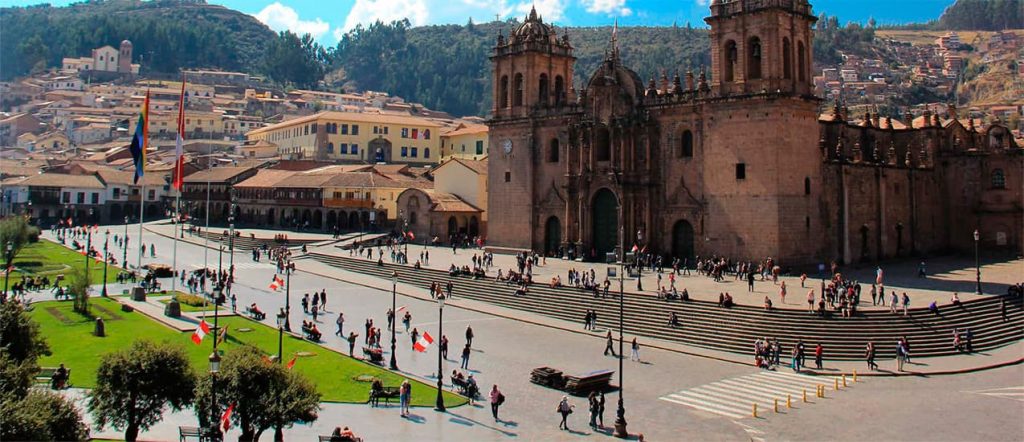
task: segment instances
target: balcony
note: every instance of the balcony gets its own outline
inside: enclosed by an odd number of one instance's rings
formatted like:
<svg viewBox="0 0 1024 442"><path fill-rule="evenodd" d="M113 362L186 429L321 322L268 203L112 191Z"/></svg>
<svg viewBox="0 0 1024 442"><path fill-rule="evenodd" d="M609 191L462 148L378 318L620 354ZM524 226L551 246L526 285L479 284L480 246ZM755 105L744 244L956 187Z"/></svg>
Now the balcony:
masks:
<svg viewBox="0 0 1024 442"><path fill-rule="evenodd" d="M333 198L324 199L324 207L333 208L364 208L369 209L374 207L373 200L365 199L334 198Z"/></svg>

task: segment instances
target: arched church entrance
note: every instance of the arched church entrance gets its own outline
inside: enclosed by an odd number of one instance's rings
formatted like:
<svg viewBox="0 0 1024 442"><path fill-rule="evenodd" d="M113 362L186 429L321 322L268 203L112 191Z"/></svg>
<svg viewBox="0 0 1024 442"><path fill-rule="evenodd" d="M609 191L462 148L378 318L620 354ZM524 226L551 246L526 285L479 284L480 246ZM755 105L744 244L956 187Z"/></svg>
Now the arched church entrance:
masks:
<svg viewBox="0 0 1024 442"><path fill-rule="evenodd" d="M551 256L551 254L558 251L561 243L561 229L560 220L555 216L550 216L546 222L545 227L544 252L546 256Z"/></svg>
<svg viewBox="0 0 1024 442"><path fill-rule="evenodd" d="M672 242L672 250L673 256L680 259L689 259L692 264L694 255L694 231L692 226L688 221L680 220L673 225Z"/></svg>
<svg viewBox="0 0 1024 442"><path fill-rule="evenodd" d="M595 194L592 205L592 244L596 259L603 260L606 253L614 252L618 243L618 202L616 196L611 190L605 188L600 190Z"/></svg>

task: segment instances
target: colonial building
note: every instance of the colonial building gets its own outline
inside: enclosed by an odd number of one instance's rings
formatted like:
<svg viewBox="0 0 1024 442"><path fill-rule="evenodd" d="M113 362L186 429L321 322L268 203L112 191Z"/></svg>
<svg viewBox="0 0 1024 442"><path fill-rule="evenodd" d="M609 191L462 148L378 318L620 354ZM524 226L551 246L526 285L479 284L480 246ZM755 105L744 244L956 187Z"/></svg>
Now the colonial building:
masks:
<svg viewBox="0 0 1024 442"><path fill-rule="evenodd" d="M560 36L533 12L506 38L499 33L492 57L494 87L488 158L488 244L603 260L610 253L637 245L658 254L680 257L715 254L746 259L773 257L789 264L813 263L836 259L849 261L965 247L977 227L985 243L1020 250L1022 152L1001 125L984 128L936 119L926 126L849 122L844 116L822 118L812 82L812 26L816 19L807 0L714 0L710 6L711 72L648 80L646 86L635 72L622 64L614 34L602 63L578 92L570 87L575 59L568 35ZM880 157L864 154L877 143L888 143ZM997 190L990 185L998 167L1003 185ZM886 177L875 188L865 179L873 174Z"/></svg>

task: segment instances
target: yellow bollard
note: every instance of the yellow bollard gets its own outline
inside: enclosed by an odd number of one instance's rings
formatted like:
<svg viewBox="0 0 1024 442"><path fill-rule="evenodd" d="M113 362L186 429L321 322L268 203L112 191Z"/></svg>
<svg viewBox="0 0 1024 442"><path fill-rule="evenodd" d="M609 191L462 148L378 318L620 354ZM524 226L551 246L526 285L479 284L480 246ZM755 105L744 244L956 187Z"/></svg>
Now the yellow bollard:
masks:
<svg viewBox="0 0 1024 442"><path fill-rule="evenodd" d="M853 370L853 380L855 383L858 382L857 374L856 370Z"/></svg>
<svg viewBox="0 0 1024 442"><path fill-rule="evenodd" d="M843 374L842 377L842 383L844 388L848 386L847 385L846 374Z"/></svg>
<svg viewBox="0 0 1024 442"><path fill-rule="evenodd" d="M778 403L778 399L774 399L774 412L777 413L779 412L778 407L779 409Z"/></svg>
<svg viewBox="0 0 1024 442"><path fill-rule="evenodd" d="M807 394L806 389L803 389L803 402L806 403L807 401Z"/></svg>
<svg viewBox="0 0 1024 442"><path fill-rule="evenodd" d="M752 415L755 419L756 418L758 417L757 412L757 403L753 403L753 411Z"/></svg>
<svg viewBox="0 0 1024 442"><path fill-rule="evenodd" d="M787 394L787 399L786 404L787 402L787 408L792 408L792 403L791 394Z"/></svg>
<svg viewBox="0 0 1024 442"><path fill-rule="evenodd" d="M834 378L834 390L838 391L839 387L839 380L838 378Z"/></svg>

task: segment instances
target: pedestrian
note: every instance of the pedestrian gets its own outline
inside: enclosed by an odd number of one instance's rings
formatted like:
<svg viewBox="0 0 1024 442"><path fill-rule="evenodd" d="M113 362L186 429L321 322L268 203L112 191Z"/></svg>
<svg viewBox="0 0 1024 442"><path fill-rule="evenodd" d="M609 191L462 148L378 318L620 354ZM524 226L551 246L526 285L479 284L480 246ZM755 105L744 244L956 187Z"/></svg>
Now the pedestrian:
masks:
<svg viewBox="0 0 1024 442"><path fill-rule="evenodd" d="M870 292L872 300L872 305L877 305L877 289L875 284L872 284L871 287L871 292Z"/></svg>
<svg viewBox="0 0 1024 442"><path fill-rule="evenodd" d="M409 405L411 394L411 385L408 380L404 380L401 385L400 390L400 394L401 416L406 418L409 414Z"/></svg>
<svg viewBox="0 0 1024 442"><path fill-rule="evenodd" d="M597 424L598 408L599 407L598 403L597 392L592 390L588 397L588 410L590 414L590 419L589 424L591 428L595 428Z"/></svg>
<svg viewBox="0 0 1024 442"><path fill-rule="evenodd" d="M599 394L598 403L598 424L600 428L604 428L603 421L603 413L604 415L606 401L604 392L602 390Z"/></svg>
<svg viewBox="0 0 1024 442"><path fill-rule="evenodd" d="M304 313L305 314L309 314L309 295L307 292L302 299L301 303Z"/></svg>
<svg viewBox="0 0 1024 442"><path fill-rule="evenodd" d="M613 357L617 356L614 349L613 344L613 339L611 331L609 329L606 336L606 347L604 351L604 355L607 356L610 352Z"/></svg>
<svg viewBox="0 0 1024 442"><path fill-rule="evenodd" d="M465 334L466 340L466 344L467 348L471 347L474 334L472 329L471 326L467 326L467 328Z"/></svg>
<svg viewBox="0 0 1024 442"><path fill-rule="evenodd" d="M344 317L343 312L339 312L339 314L336 320L337 329L336 334L338 336L344 336L343 331Z"/></svg>
<svg viewBox="0 0 1024 442"><path fill-rule="evenodd" d="M325 289L322 289L321 293L320 294L320 301L321 309L325 310L326 312L326 307L327 297Z"/></svg>
<svg viewBox="0 0 1024 442"><path fill-rule="evenodd" d="M568 415L572 413L574 406L569 403L567 396L563 396L562 400L560 402L557 407L557 411L561 416L561 420L559 425L559 429L569 430L567 423L567 419Z"/></svg>
<svg viewBox="0 0 1024 442"><path fill-rule="evenodd" d="M233 313L237 313L237 298L235 294L231 294L231 309Z"/></svg>
<svg viewBox="0 0 1024 442"><path fill-rule="evenodd" d="M910 298L906 292L903 292L902 296L903 306L903 316L907 316L908 314L908 310L910 302Z"/></svg>
<svg viewBox="0 0 1024 442"><path fill-rule="evenodd" d="M356 339L358 335L351 331L347 339L348 340L350 356L354 358L354 348L356 340Z"/></svg>
<svg viewBox="0 0 1024 442"><path fill-rule="evenodd" d="M792 357L791 362L791 366L794 372L800 372L800 360L798 351L797 347L794 347L791 354Z"/></svg>
<svg viewBox="0 0 1024 442"><path fill-rule="evenodd" d="M499 421L498 414L499 407L504 403L505 397L502 393L498 388L497 384L494 384L490 393L490 401L492 414L495 421Z"/></svg>
<svg viewBox="0 0 1024 442"><path fill-rule="evenodd" d="M462 351L460 368L468 370L468 366L470 357L471 348L469 344L467 344Z"/></svg>
<svg viewBox="0 0 1024 442"><path fill-rule="evenodd" d="M874 347L873 342L868 342L866 348L865 355L869 369L870 370L877 369L878 365L874 362L875 356L875 351Z"/></svg>
<svg viewBox="0 0 1024 442"><path fill-rule="evenodd" d="M815 293L814 289L812 289L808 292L807 297L808 311L812 314L814 313L814 309Z"/></svg>
<svg viewBox="0 0 1024 442"><path fill-rule="evenodd" d="M896 353L897 367L898 371L902 372L904 363L904 348L901 341L897 341L896 348Z"/></svg>
<svg viewBox="0 0 1024 442"><path fill-rule="evenodd" d="M411 313L407 310L403 318L403 323L405 330L406 334L407 332L408 334L411 323Z"/></svg>
<svg viewBox="0 0 1024 442"><path fill-rule="evenodd" d="M639 345L635 336L632 340L631 345L631 360L635 360L636 362L640 362L640 359L638 351L639 349Z"/></svg>
<svg viewBox="0 0 1024 442"><path fill-rule="evenodd" d="M823 368L822 363L823 351L823 347L820 342L816 345L815 352L815 360L816 368L820 370Z"/></svg>
<svg viewBox="0 0 1024 442"><path fill-rule="evenodd" d="M747 273L748 291L753 293L754 289L754 283L755 279L754 274L752 271Z"/></svg>
<svg viewBox="0 0 1024 442"><path fill-rule="evenodd" d="M449 342L447 336L442 334L439 344L439 348L441 355L443 359L447 360L448 352L448 346Z"/></svg>
<svg viewBox="0 0 1024 442"><path fill-rule="evenodd" d="M388 326L387 328L388 330L392 330L393 322L395 318L395 314L393 310L389 308L386 314Z"/></svg>
<svg viewBox="0 0 1024 442"><path fill-rule="evenodd" d="M417 341L419 337L419 333L417 329L417 328L414 327L410 336L411 338L411 344L413 349L415 350L415 346Z"/></svg>

